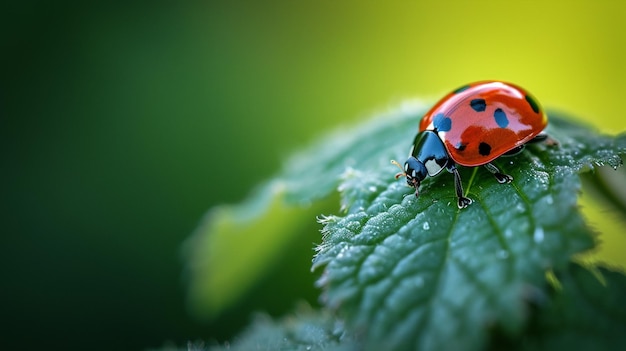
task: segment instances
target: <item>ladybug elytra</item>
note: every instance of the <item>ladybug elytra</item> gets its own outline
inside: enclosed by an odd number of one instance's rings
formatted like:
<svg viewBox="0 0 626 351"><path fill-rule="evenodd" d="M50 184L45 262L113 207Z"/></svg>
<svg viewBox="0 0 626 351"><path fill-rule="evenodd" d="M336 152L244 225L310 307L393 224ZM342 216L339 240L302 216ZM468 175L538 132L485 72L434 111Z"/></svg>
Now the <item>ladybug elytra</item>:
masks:
<svg viewBox="0 0 626 351"><path fill-rule="evenodd" d="M438 102L423 116L408 159L403 168L396 162L391 161L404 170L395 177L405 176L408 185L415 188L415 195L418 196L420 183L427 176L435 177L445 169L454 175L456 194L459 208L464 208L472 203L471 199L464 196L461 180L457 165L472 167L484 165L487 170L491 172L499 183L508 183L513 180L512 176L503 173L491 162L500 156L518 154L528 142L542 141L549 138L542 132L547 124L547 117L535 98L519 86L499 81L482 81L466 85L453 91Z"/></svg>

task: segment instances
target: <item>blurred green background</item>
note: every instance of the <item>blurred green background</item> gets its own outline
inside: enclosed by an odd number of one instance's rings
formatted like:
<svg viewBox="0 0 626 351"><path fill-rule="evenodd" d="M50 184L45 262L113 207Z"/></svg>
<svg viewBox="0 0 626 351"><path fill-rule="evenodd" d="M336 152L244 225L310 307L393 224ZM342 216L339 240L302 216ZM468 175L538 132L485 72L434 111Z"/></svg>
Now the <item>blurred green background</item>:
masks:
<svg viewBox="0 0 626 351"><path fill-rule="evenodd" d="M247 320L248 316L233 312L219 322L196 319L186 308L181 244L194 229L206 210L216 204L238 202L260 181L275 172L284 157L334 125L355 122L410 97L436 97L471 80L490 79L509 80L529 89L545 106L571 113L607 133L626 130L623 114L626 52L626 1L438 2L387 2L384 6L362 1L271 1L103 2L23 1L1 5L0 143L2 154L2 222L1 247L2 349L57 347L122 350L158 347L169 341L182 345L189 339L224 339ZM597 257L623 265L624 236L619 234L623 219L608 216L603 204L586 199L590 220L614 250ZM303 270L303 291L311 291L314 276ZM277 305L289 309L294 301L279 301ZM311 257L302 257L301 267L309 266Z"/></svg>

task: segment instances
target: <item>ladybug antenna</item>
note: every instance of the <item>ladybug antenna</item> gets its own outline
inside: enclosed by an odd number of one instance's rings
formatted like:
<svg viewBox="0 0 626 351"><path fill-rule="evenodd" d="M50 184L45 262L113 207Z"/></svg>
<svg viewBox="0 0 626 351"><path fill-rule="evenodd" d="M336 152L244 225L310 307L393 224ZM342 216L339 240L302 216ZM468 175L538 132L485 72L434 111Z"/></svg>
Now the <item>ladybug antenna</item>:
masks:
<svg viewBox="0 0 626 351"><path fill-rule="evenodd" d="M395 165L399 168L400 168L401 172L397 173L395 176L396 179L398 179L404 176L406 176L406 172L405 172L403 167L396 161L395 160L391 160L391 163Z"/></svg>

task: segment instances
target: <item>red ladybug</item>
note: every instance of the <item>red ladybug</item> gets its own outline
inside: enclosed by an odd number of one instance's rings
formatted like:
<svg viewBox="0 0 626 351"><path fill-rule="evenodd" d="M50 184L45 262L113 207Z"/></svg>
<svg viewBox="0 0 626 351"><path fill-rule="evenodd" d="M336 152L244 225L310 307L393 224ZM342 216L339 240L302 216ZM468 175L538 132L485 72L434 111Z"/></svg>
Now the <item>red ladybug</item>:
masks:
<svg viewBox="0 0 626 351"><path fill-rule="evenodd" d="M542 132L547 124L547 117L534 97L522 88L512 84L499 81L482 81L463 86L448 94L423 116L408 159L404 165L403 171L395 177L406 176L407 183L415 189L415 195L418 196L420 183L427 175L433 177L439 174L445 169L454 174L456 194L459 208L464 208L473 202L464 196L457 165L473 167L484 165L495 177L499 183L509 183L513 179L510 175L504 174L491 162L500 156L518 154L527 142L547 140L547 135Z"/></svg>

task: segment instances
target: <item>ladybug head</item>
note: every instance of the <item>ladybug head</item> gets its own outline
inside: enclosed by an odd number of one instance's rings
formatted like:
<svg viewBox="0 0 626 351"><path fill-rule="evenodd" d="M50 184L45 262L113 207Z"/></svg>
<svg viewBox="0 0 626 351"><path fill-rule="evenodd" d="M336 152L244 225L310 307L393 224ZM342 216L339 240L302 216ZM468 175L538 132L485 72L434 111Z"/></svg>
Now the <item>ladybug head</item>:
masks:
<svg viewBox="0 0 626 351"><path fill-rule="evenodd" d="M416 158L411 155L405 163L404 167L404 171L408 185L415 188L415 195L418 196L418 189L422 180L428 175L427 170L423 163Z"/></svg>
<svg viewBox="0 0 626 351"><path fill-rule="evenodd" d="M419 188L421 181L428 175L427 170L423 163L413 156L410 156L408 160L404 163L404 168L394 160L390 161L403 170L396 175L396 179L405 176L408 185L415 188L415 195L418 196L419 194Z"/></svg>

